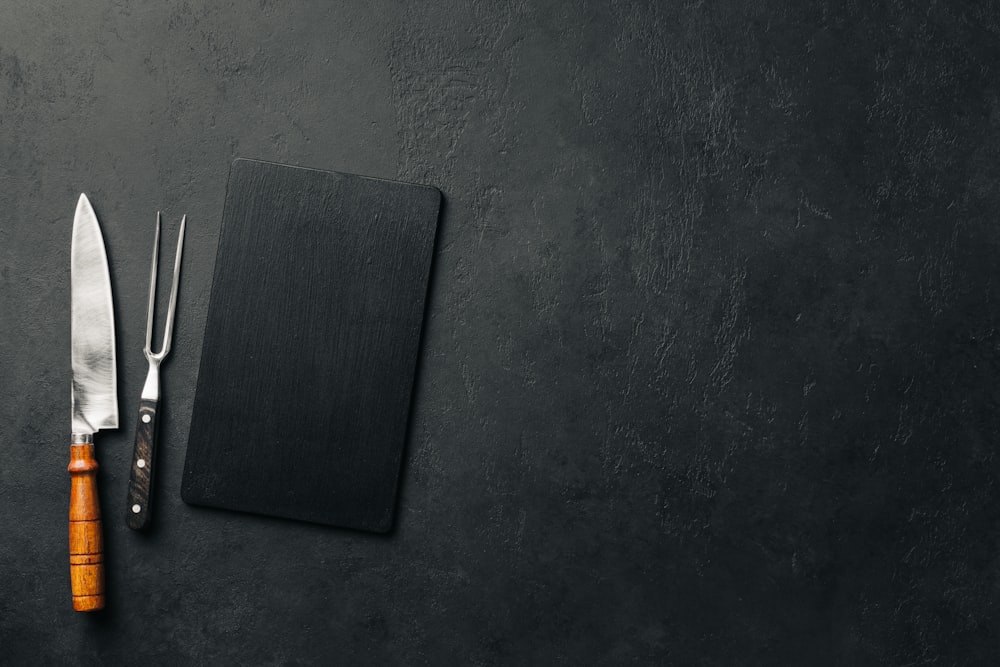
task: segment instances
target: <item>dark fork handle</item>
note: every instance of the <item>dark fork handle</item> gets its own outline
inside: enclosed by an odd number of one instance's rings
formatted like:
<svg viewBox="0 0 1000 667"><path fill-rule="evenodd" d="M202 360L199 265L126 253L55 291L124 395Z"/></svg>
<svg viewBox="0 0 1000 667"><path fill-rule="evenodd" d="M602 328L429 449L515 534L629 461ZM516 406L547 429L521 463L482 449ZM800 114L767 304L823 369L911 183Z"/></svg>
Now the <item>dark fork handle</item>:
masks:
<svg viewBox="0 0 1000 667"><path fill-rule="evenodd" d="M137 530L145 528L151 520L151 504L153 477L155 469L156 435L158 400L142 399L140 405L128 491L126 514L127 527Z"/></svg>

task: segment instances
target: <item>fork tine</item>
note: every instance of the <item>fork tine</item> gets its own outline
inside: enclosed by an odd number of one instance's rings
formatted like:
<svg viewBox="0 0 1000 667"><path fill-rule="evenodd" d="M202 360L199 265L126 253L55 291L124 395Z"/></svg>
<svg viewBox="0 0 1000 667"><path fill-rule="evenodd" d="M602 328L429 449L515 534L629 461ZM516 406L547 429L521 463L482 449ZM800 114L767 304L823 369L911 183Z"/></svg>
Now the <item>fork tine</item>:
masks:
<svg viewBox="0 0 1000 667"><path fill-rule="evenodd" d="M158 355L166 356L170 350L172 338L173 326L177 299L181 264L186 223L186 215L184 215L181 222L176 252L172 282L162 347Z"/></svg>
<svg viewBox="0 0 1000 667"><path fill-rule="evenodd" d="M158 253L161 225L161 212L158 211L151 268L149 294L147 312L147 321L144 352L148 355L152 354L151 346L152 344L152 331L154 319L158 258Z"/></svg>

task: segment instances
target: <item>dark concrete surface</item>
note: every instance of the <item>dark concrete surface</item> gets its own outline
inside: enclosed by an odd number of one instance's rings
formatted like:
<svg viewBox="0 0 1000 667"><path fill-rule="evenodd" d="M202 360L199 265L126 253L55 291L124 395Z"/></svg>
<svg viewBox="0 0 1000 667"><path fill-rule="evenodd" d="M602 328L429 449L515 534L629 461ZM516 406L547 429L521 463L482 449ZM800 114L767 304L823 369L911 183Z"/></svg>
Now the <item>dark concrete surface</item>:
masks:
<svg viewBox="0 0 1000 667"><path fill-rule="evenodd" d="M1000 9L991 2L468 2L5 2L0 7L0 661L6 664L387 664L993 665L1000 650L998 524L1000 149ZM185 506L178 493L229 162L236 155L432 184L446 195L395 532L386 537ZM66 538L69 383L68 281L71 215L79 191L88 192L104 227L116 293L122 429L97 436L107 540L109 608L97 616L76 615L70 607ZM139 392L147 264L157 208L166 213L166 248L184 211L190 222L173 356L166 366L155 531L145 536L128 531L121 517Z"/></svg>

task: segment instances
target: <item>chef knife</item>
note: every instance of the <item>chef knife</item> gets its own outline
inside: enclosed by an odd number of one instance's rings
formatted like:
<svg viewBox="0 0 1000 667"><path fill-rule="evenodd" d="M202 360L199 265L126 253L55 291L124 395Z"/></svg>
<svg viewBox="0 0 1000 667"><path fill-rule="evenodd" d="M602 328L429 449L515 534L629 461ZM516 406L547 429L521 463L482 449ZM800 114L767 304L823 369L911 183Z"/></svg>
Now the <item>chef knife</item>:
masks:
<svg viewBox="0 0 1000 667"><path fill-rule="evenodd" d="M98 465L95 458L93 434L102 429L118 428L118 411L114 319L111 286L105 247L98 220L87 197L81 193L76 209L73 227L71 257L71 323L72 385L72 440L68 470L71 476L71 493L69 513L69 548L71 583L74 609L78 611L94 611L104 608L103 534L96 481Z"/></svg>

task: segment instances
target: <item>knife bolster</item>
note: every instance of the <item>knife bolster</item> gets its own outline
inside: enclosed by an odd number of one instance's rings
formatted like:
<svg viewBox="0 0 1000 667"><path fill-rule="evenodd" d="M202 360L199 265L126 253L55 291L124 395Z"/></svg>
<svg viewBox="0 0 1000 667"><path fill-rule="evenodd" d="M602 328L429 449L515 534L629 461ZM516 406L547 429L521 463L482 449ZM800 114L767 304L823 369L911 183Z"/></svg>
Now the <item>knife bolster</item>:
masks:
<svg viewBox="0 0 1000 667"><path fill-rule="evenodd" d="M69 548L71 581L74 609L78 611L92 611L104 608L104 576L102 523L96 481L98 466L94 453L94 444L72 444L70 449L71 459L68 468L71 478L71 493L69 513Z"/></svg>

